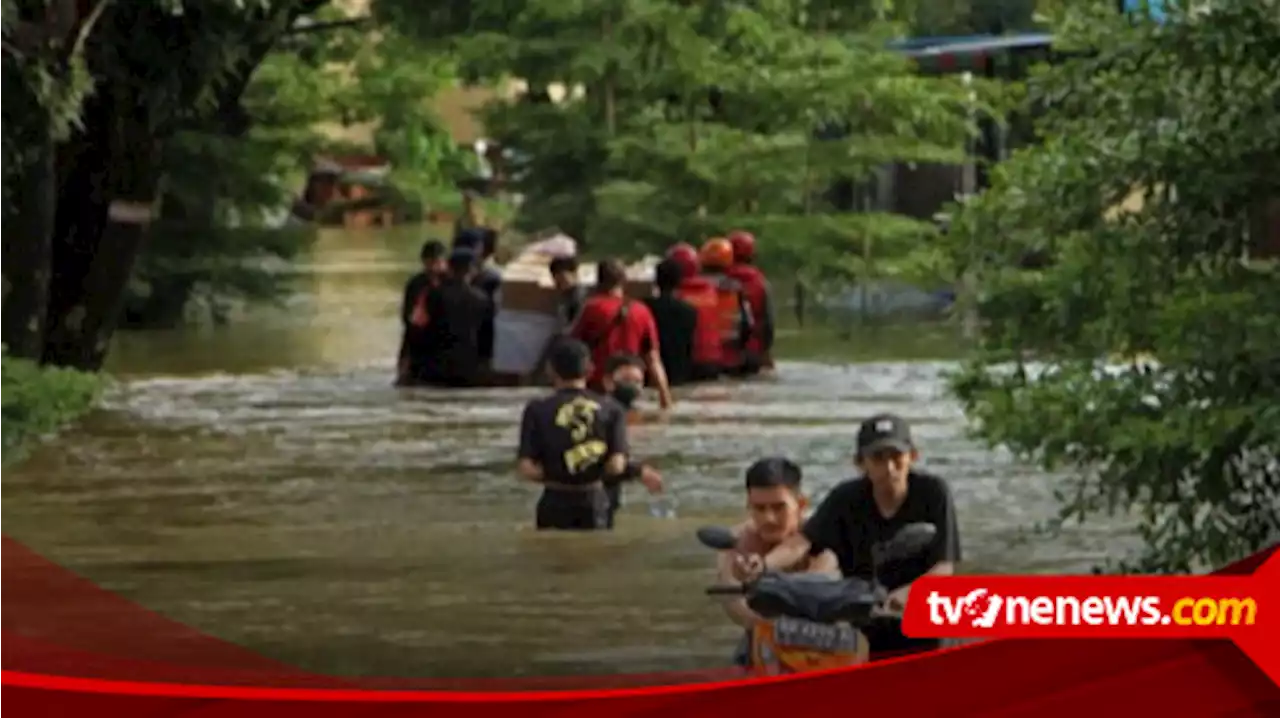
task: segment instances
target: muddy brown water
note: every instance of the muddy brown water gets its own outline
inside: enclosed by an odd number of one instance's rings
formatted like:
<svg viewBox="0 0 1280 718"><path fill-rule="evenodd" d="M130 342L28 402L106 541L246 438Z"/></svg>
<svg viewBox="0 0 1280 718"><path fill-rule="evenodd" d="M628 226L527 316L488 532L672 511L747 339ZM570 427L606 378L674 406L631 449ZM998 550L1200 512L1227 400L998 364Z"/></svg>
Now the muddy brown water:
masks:
<svg viewBox="0 0 1280 718"><path fill-rule="evenodd" d="M38 449L26 463L3 472L3 531L56 561L156 611L279 660L331 674L399 676L503 676L662 671L724 666L737 634L702 591L710 576L711 556L692 539L695 526L737 520L742 512L741 471L755 456L782 453L802 461L811 492L819 494L850 474L849 453L857 421L874 411L895 410L914 422L926 465L953 482L967 571L1084 571L1126 540L1121 526L1092 524L1054 540L1021 540L1025 527L1052 514L1055 479L967 441L960 409L942 393L947 362L881 362L842 366L797 360L781 362L776 380L680 390L678 407L667 422L644 424L633 431L637 452L661 468L679 501L678 519L650 518L642 490L630 489L617 532L591 535L540 535L530 528L535 491L515 480L512 470L518 412L534 390L397 390L388 385L399 331L395 317L400 285L413 266L416 236L332 232L323 238L310 261L299 266L301 291L282 309L256 309L229 327L121 335L110 368L120 381L89 420Z"/></svg>

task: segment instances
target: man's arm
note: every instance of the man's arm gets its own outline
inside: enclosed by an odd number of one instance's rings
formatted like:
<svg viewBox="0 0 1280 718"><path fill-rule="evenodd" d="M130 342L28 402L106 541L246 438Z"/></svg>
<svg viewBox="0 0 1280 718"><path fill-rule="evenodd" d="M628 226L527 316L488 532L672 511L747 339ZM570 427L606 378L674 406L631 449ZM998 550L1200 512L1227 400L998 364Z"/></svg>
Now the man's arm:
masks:
<svg viewBox="0 0 1280 718"><path fill-rule="evenodd" d="M770 284L765 282L762 294L763 299L762 316L762 321L755 329L760 338L762 351L768 354L772 350L775 334L775 311Z"/></svg>
<svg viewBox="0 0 1280 718"><path fill-rule="evenodd" d="M817 556L812 558L807 568L806 573L816 574L829 576L833 578L840 578L841 574L839 566L838 560L834 553L828 550L823 552Z"/></svg>
<svg viewBox="0 0 1280 718"><path fill-rule="evenodd" d="M414 307L420 290L420 284L419 275L414 275L405 284L401 311L402 325L406 328L410 326Z"/></svg>
<svg viewBox="0 0 1280 718"><path fill-rule="evenodd" d="M667 374L659 352L655 349L647 354L645 362L654 382L659 395L659 404L661 409L670 409L673 404L673 399Z"/></svg>
<svg viewBox="0 0 1280 718"><path fill-rule="evenodd" d="M673 403L673 399L667 374L661 358L657 326L652 314L646 311L645 334L648 347L644 353L646 366L659 394L659 401L661 409L669 409Z"/></svg>
<svg viewBox="0 0 1280 718"><path fill-rule="evenodd" d="M731 621L745 629L750 629L757 623L763 619L748 607L746 599L741 597L733 597L722 601L722 607ZM734 585L740 583L734 575L734 561L732 552L723 551L718 553L717 564L718 583L724 585Z"/></svg>
<svg viewBox="0 0 1280 718"><path fill-rule="evenodd" d="M612 476L621 476L627 473L629 452L630 450L626 414L622 407L610 401L611 409L607 431L606 442L608 448L605 466L605 474Z"/></svg>
<svg viewBox="0 0 1280 718"><path fill-rule="evenodd" d="M542 482L545 477L541 461L541 453L539 449L534 407L534 403L530 402L525 408L522 416L518 452L517 473L521 479L536 483Z"/></svg>
<svg viewBox="0 0 1280 718"><path fill-rule="evenodd" d="M736 597L723 600L722 606L729 619L739 626L749 630L762 618L748 607L745 598ZM734 575L735 558L737 554L732 551L718 551L716 560L717 578L718 585L739 585L741 581ZM735 535L740 533L742 526L734 528Z"/></svg>
<svg viewBox="0 0 1280 718"><path fill-rule="evenodd" d="M794 565L807 556L818 557L835 546L842 528L842 521L840 515L842 505L848 501L847 494L838 487L827 495L804 526L800 532L790 537L764 557L763 570L782 570Z"/></svg>
<svg viewBox="0 0 1280 718"><path fill-rule="evenodd" d="M760 571L780 571L799 562L811 554L813 548L809 538L802 533L798 533L785 540L763 557L763 563Z"/></svg>
<svg viewBox="0 0 1280 718"><path fill-rule="evenodd" d="M937 527L937 533L927 552L927 560L931 567L921 576L944 576L953 575L961 556L958 526L955 514L954 502L949 488L943 479L937 479L938 494L930 504L930 512L929 521ZM910 590L911 583L895 589L889 596L889 602L905 607Z"/></svg>
<svg viewBox="0 0 1280 718"><path fill-rule="evenodd" d="M739 319L739 342L741 347L745 348L751 336L755 330L755 326L754 315L752 306L743 286L739 283L737 288Z"/></svg>

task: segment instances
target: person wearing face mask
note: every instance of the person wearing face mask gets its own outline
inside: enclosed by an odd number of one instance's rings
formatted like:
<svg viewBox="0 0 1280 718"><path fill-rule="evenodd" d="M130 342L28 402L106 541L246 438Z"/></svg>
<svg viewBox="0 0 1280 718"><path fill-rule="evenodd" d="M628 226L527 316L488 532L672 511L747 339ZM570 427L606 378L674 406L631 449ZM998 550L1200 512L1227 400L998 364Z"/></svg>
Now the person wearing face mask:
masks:
<svg viewBox="0 0 1280 718"><path fill-rule="evenodd" d="M905 606L912 582L924 575L951 575L962 556L952 494L944 479L912 467L920 456L906 420L891 414L881 414L864 421L859 429L854 463L863 475L833 487L803 529L766 553L746 554L735 558L732 575L740 581L753 581L767 570L776 570L829 550L835 554L842 576L872 580L872 546L888 540L909 523L932 522L936 528L935 539L925 552L888 563L873 576L890 592L890 603ZM940 648L940 639L910 639L903 635L898 622L876 623L866 629L871 660Z"/></svg>
<svg viewBox="0 0 1280 718"><path fill-rule="evenodd" d="M632 355L618 355L611 358L607 366L604 383L609 396L626 410L629 424L634 423L639 415L635 405L643 395L645 371L644 361ZM606 478L604 485L609 500L608 523L612 528L615 515L621 506L622 482L637 479L654 497L663 493L664 486L661 474L650 465L633 459L628 463L625 471L616 478Z"/></svg>

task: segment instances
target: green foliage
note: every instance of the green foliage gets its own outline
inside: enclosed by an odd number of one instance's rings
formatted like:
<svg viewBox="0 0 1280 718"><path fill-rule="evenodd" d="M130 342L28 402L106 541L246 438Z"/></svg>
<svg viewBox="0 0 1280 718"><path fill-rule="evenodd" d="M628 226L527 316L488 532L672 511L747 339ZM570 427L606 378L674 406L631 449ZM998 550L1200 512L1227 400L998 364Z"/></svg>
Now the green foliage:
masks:
<svg viewBox="0 0 1280 718"><path fill-rule="evenodd" d="M0 359L0 375L2 382L3 451L5 464L19 459L29 442L58 429L90 409L104 383L100 376L68 369L41 367L30 361L12 358L5 354Z"/></svg>
<svg viewBox="0 0 1280 718"><path fill-rule="evenodd" d="M393 162L392 182L401 190L424 199L433 198L443 187L456 195L455 184L478 170L474 153L456 143L428 104L438 93L452 85L457 75L456 61L451 54L409 39L392 27L384 26L374 35L367 36L355 57L352 72L355 76L352 111L356 119L378 121L374 136L374 151Z"/></svg>
<svg viewBox="0 0 1280 718"><path fill-rule="evenodd" d="M836 211L824 194L836 180L864 182L889 161L959 161L972 128L968 112L986 107L955 79L918 77L905 59L884 49L896 28L874 20L892 15L889 3L689 3L672 0L631 0L583 5L537 0L513 4L494 0L434 7L397 0L380 0L375 8L398 26L422 40L456 47L462 76L485 82L521 77L531 89L523 99L491 103L482 117L491 135L528 156L515 173L524 199L516 225L530 231L556 225L601 251L658 251L677 239L694 241L738 227L756 230L769 238L768 261L774 268L820 278L918 271L939 264L915 254L937 255L928 245L933 227L898 217ZM815 133L823 125L843 128L843 137L820 139ZM551 102L553 90L576 89L566 101Z"/></svg>
<svg viewBox="0 0 1280 718"><path fill-rule="evenodd" d="M1218 3L1210 13L1188 18L1175 10L1168 25L1121 20L1103 4L1077 6L1059 28L1064 44L1097 51L1046 72L1032 84L1032 95L1053 100L1040 128L1046 141L998 167L993 188L963 209L953 226L951 251L954 264L980 272L982 286L983 354L956 378L955 388L982 437L1050 468L1075 468L1076 476L1062 489L1059 525L1104 513L1129 512L1147 548L1122 567L1147 571L1186 571L1232 560L1275 541L1280 522L1280 273L1275 264L1248 259L1250 220L1265 201L1280 197L1280 124L1275 117L1280 88L1280 1L1256 0L1245 3ZM1145 353L1156 359L1102 368L1099 357ZM1051 264L1035 272L1014 269L1029 252L1045 253ZM1113 210L1135 191L1146 201L1119 212Z"/></svg>
<svg viewBox="0 0 1280 718"><path fill-rule="evenodd" d="M338 117L343 107L353 102L351 84L337 68L353 59L358 48L351 30L297 34L271 53L257 66L235 108L217 108L219 114L242 110L249 124L246 132L230 134L219 122L203 123L180 132L165 145L166 184L163 199L163 221L155 225L147 248L135 269L126 306L125 324L134 327L171 326L192 316L192 307L203 307L214 321L224 321L229 301L274 301L288 294L292 275L275 271L273 266L293 258L313 244L315 233L307 228L279 228L288 207L301 186L314 156L330 144L316 129L318 123ZM342 18L335 10L324 9L306 17L318 23Z"/></svg>

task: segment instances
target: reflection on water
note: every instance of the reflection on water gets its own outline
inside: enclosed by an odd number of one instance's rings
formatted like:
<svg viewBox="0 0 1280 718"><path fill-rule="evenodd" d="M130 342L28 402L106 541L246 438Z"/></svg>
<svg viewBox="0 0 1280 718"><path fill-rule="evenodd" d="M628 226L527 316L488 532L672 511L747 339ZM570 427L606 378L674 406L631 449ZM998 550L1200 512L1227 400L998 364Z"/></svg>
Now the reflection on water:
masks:
<svg viewBox="0 0 1280 718"><path fill-rule="evenodd" d="M283 310L262 310L229 328L122 336L112 366L123 379L101 412L3 476L5 532L70 567L158 611L279 659L321 671L369 675L488 676L671 670L724 665L736 634L701 589L710 579L710 555L691 538L697 524L735 520L741 511L740 471L762 453L799 458L816 494L850 474L849 454L858 420L878 410L897 411L913 421L928 465L953 481L968 570L1079 571L1100 560L1119 535L1115 529L1080 530L1054 542L1018 542L1021 528L1050 514L1054 481L965 441L959 408L941 396L943 363L883 363L845 367L784 362L777 380L687 390L669 421L637 427L633 443L663 471L680 500L680 519L649 518L642 492L633 490L613 535L540 535L530 529L535 493L511 474L518 411L535 392L398 390L389 386L398 333L394 310L421 237L330 234L319 245L299 295Z"/></svg>

